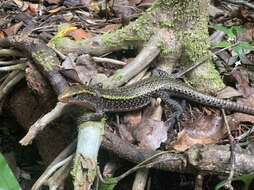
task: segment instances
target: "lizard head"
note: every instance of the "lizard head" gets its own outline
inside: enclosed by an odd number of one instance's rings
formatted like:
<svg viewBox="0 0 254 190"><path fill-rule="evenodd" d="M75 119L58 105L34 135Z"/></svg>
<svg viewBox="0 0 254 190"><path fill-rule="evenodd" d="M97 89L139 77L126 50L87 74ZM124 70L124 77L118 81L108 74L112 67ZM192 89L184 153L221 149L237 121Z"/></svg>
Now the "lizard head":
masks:
<svg viewBox="0 0 254 190"><path fill-rule="evenodd" d="M74 85L66 88L63 92L63 93L58 96L58 100L61 102L68 103L68 102L73 103L80 101L79 98L87 96L96 96L96 92L90 87L86 85L82 85L80 84L78 85Z"/></svg>

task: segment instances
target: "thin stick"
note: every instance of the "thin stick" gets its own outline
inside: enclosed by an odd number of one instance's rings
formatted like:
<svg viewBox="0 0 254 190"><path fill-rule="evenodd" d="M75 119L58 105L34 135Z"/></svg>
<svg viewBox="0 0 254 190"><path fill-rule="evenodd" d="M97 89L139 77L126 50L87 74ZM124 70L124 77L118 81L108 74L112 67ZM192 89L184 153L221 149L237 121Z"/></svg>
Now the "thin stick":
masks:
<svg viewBox="0 0 254 190"><path fill-rule="evenodd" d="M18 51L10 49L0 49L0 57L11 57L9 56L18 57L23 57L22 53L21 53Z"/></svg>
<svg viewBox="0 0 254 190"><path fill-rule="evenodd" d="M7 71L20 70L24 70L26 66L26 64L15 64L17 65L13 65L0 67L0 72L3 71L1 72Z"/></svg>
<svg viewBox="0 0 254 190"><path fill-rule="evenodd" d="M232 183L232 180L234 176L235 164L235 141L231 133L230 129L225 113L224 109L222 109L222 113L224 121L227 131L230 144L230 162L231 166L230 173L226 181L224 186L228 189L233 190L233 187L231 183Z"/></svg>
<svg viewBox="0 0 254 190"><path fill-rule="evenodd" d="M38 119L30 128L26 135L19 141L20 144L24 146L30 144L31 144L32 140L36 137L38 133L44 129L48 124L60 116L61 116L62 112L64 108L67 104L66 103L58 102L54 109L52 109L49 113L45 114L42 118Z"/></svg>
<svg viewBox="0 0 254 190"><path fill-rule="evenodd" d="M14 76L11 74L10 73L10 77L14 77L9 81L9 77L6 78L6 80L8 81L3 87L1 84L2 89L1 87L0 96L0 100L2 100L2 98L8 94L12 89L14 85L16 85L19 81L23 79L25 75L23 71L18 73Z"/></svg>
<svg viewBox="0 0 254 190"><path fill-rule="evenodd" d="M254 9L254 5L253 4L248 2L245 0L224 0L231 3L236 4L244 5L252 9Z"/></svg>
<svg viewBox="0 0 254 190"><path fill-rule="evenodd" d="M124 66L127 64L125 62L109 58L94 57L91 58L96 62L101 63L108 63L118 65Z"/></svg>
<svg viewBox="0 0 254 190"><path fill-rule="evenodd" d="M182 72L176 75L175 78L180 78L187 74L188 73L193 70L207 61L210 56L211 55L208 55L206 56L199 61L197 62L199 63L193 64L195 65L189 67L189 68ZM226 50L235 46L239 44L239 42L238 42L234 44L229 47L224 48L219 50L213 53L216 55Z"/></svg>

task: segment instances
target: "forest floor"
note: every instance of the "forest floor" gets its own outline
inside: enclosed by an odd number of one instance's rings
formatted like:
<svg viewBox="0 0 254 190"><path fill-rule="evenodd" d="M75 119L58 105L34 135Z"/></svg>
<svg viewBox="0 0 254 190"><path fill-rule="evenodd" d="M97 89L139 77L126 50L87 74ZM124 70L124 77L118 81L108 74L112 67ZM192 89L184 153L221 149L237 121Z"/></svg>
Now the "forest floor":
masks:
<svg viewBox="0 0 254 190"><path fill-rule="evenodd" d="M68 37L76 41L92 38L97 35L115 31L135 20L152 4L154 0L115 0L113 6L111 1L92 2L88 0L82 0L82 4L78 4L75 0L44 0L43 3L18 0L0 1L0 39L21 34L29 31L31 36L47 43L60 37ZM252 85L254 78L254 5L242 2L233 4L229 1L214 1L209 7L209 32L214 63L226 86L223 90L217 93L217 97L230 99L254 107L254 89ZM18 75L18 70L24 70L24 66L15 68L10 67L19 61L27 62L12 55L11 59L4 57L0 49L0 89L3 90L4 81L8 78L5 71L14 72L13 76L21 76L8 94L3 96L0 90L0 152L4 156L22 189L30 189L56 155L47 152L47 140L36 142L28 146L21 146L19 142L26 134L27 130L19 123L26 123L26 127L32 124L27 122L36 121L40 116L36 114L32 116L35 119L29 120L30 116L24 112L20 117L25 117L22 122L15 117L16 111L9 111L13 109L9 101L14 101L17 106L25 109L23 102L30 102L29 107L33 107L36 113L39 109L47 110L50 106L43 108L33 106L37 102L36 98L32 99L34 91L26 91L22 93L18 91L28 85L37 90L33 81L31 71L31 64L26 70L26 81L23 75ZM160 122L150 121L154 116L149 109L141 113L126 114L120 117L123 122L116 131L113 127L109 130L115 131L124 140L135 144L142 148L166 150L169 145L176 151L184 151L196 144L231 144L228 139L229 133L224 126L223 117L219 110L192 104L188 104L181 120L181 129L173 143L165 141L165 136L169 135ZM63 55L57 52L63 61L62 66L64 75L83 83L90 82L91 78L99 73L99 81L111 75L118 69L122 68L133 60L138 53L135 49L129 49L106 54L102 56L77 55L73 54ZM181 174L174 172L169 172L152 169L149 173L146 189L157 190L187 190L198 189L212 190L227 177L214 174L198 177L192 174ZM253 155L253 132L254 117L246 114L234 113L227 116L231 134L234 138L234 142L238 146L246 147ZM118 175L129 169L134 164L123 159L115 158L103 149L98 159L102 164L101 169L104 176ZM132 182L135 176L134 174L122 179L115 189L123 190L132 189ZM231 182L235 190L243 189L243 184L248 177L253 178L250 176ZM72 136L63 144L68 144L78 132L74 131L71 135L67 131L62 137ZM135 79L138 80L150 74L148 68ZM0 180L0 189L4 189L4 183ZM56 150L59 145L52 145L51 149ZM254 183L250 183L249 189L254 189ZM30 98L22 97L19 101L15 101L20 96L26 96ZM177 68L174 72L181 72L181 68ZM145 125L139 123L147 119ZM74 69L76 74L71 73ZM0 174L0 178L5 176Z"/></svg>

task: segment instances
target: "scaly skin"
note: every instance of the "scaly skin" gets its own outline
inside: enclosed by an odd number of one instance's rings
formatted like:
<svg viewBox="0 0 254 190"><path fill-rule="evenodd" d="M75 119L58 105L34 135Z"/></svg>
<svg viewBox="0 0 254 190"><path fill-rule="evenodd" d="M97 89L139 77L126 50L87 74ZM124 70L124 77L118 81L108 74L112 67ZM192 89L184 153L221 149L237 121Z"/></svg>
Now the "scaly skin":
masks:
<svg viewBox="0 0 254 190"><path fill-rule="evenodd" d="M136 110L142 108L150 103L152 98L156 97L160 97L161 91L166 93L171 97L176 97L181 98L198 103L200 104L232 111L245 113L249 114L254 115L254 108L233 102L224 100L214 97L200 93L191 88L187 86L183 83L174 79L165 76L161 77L157 76L154 76L147 79L143 80L131 85L117 88L109 89L96 88L90 87L86 85L76 85L68 88L58 97L59 101L73 103L83 105L93 110L97 110L98 109L104 112L122 112Z"/></svg>

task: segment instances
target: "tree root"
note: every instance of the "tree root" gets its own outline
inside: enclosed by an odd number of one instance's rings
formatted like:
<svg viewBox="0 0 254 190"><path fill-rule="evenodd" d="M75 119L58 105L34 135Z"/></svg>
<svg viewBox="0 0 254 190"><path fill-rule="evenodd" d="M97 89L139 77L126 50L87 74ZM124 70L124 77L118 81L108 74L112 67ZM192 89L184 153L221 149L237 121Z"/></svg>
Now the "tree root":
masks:
<svg viewBox="0 0 254 190"><path fill-rule="evenodd" d="M223 176L227 175L231 172L230 155L230 147L227 145L195 145L187 151L183 153L167 153L162 155L154 160L153 163L145 167L150 167L162 170L169 171L194 174L202 173L203 174L217 174ZM160 151L154 151L143 149L141 149L134 145L127 143L121 139L116 135L106 130L102 143L102 147L112 152L120 157L128 160L132 162L139 163L159 152ZM253 156L246 151L241 149L241 152L235 152L235 175L249 174L254 172L254 163Z"/></svg>
<svg viewBox="0 0 254 190"><path fill-rule="evenodd" d="M171 1L165 0L157 0L145 13L134 22L123 28L112 33L86 40L76 42L66 38L61 38L54 41L52 45L64 53L74 52L79 54L86 53L97 55L101 55L113 51L140 46L144 47L143 51L149 52L149 48L155 48L156 50L154 54L159 54L158 51L164 56L173 55L176 57L181 57L181 61L185 66L189 67L197 62L204 57L209 56L206 62L187 75L189 83L199 90L208 93L214 93L224 87L224 85L219 75L211 61L211 58L209 53L208 20L208 2L205 0L199 0L183 1L175 0ZM171 41L166 44L164 38L162 38L151 45L152 38L156 38L157 32L163 30L169 33L164 32L164 36L170 34L176 38L176 42L180 43L181 51L175 51L175 45L168 45ZM128 64L129 69L137 60L140 67L139 71L148 64L147 59L151 62L156 56L153 57L149 54L145 54L141 53L132 63ZM127 79L122 77L126 75L124 75L121 70L111 77L114 79L121 80L118 85L125 83ZM140 60L141 55L145 56ZM138 73L134 72L133 76Z"/></svg>

